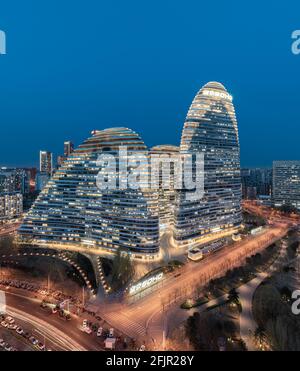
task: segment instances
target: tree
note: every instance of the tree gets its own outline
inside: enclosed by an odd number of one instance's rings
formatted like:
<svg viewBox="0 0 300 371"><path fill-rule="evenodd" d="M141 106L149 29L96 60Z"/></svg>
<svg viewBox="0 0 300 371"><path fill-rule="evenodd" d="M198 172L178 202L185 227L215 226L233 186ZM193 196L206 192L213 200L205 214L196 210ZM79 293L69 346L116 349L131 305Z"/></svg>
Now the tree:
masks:
<svg viewBox="0 0 300 371"><path fill-rule="evenodd" d="M292 296L292 291L287 287L285 286L280 289L281 299L282 297L283 301L288 302L290 301Z"/></svg>
<svg viewBox="0 0 300 371"><path fill-rule="evenodd" d="M254 336L256 341L259 345L260 347L266 339L266 331L264 327L262 326L258 326L255 331Z"/></svg>
<svg viewBox="0 0 300 371"><path fill-rule="evenodd" d="M228 301L229 303L233 303L237 305L241 304L240 303L239 299L239 295L235 288L234 288L230 290L228 296Z"/></svg>
<svg viewBox="0 0 300 371"><path fill-rule="evenodd" d="M123 251L119 249L115 257L113 262L112 275L112 285L114 289L119 289L123 287L128 284L133 277L134 275L134 265L133 265L129 255Z"/></svg>
<svg viewBox="0 0 300 371"><path fill-rule="evenodd" d="M297 208L290 204L286 204L284 205L283 205L278 208L279 210L280 211L286 214L295 213L299 212L298 211Z"/></svg>

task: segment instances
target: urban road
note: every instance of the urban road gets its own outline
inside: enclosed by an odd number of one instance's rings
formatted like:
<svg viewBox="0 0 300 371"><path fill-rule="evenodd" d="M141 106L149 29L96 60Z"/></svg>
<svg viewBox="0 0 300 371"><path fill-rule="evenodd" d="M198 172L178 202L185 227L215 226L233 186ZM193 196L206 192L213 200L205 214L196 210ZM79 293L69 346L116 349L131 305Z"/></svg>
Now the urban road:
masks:
<svg viewBox="0 0 300 371"><path fill-rule="evenodd" d="M8 235L12 234L16 232L20 225L20 223L15 223L11 224L8 224L0 228L0 237L4 237Z"/></svg>
<svg viewBox="0 0 300 371"><path fill-rule="evenodd" d="M223 274L229 269L241 265L246 257L263 250L277 240L285 236L289 228L287 223L267 227L260 235L248 237L242 241L227 247L197 263L189 262L181 269L180 273L165 280L163 286L133 304L124 303L103 303L97 304L97 310L100 316L112 326L130 337L153 344L153 348L161 349L167 330L172 329L172 317L168 319L168 313L174 303L178 306L182 299L187 296L189 290ZM46 338L55 343L58 348L66 350L100 350L95 340L79 330L78 325L74 325L74 321L64 322L56 316L46 315L33 299L13 293L6 292L6 303L12 315L27 317L43 332Z"/></svg>
<svg viewBox="0 0 300 371"><path fill-rule="evenodd" d="M98 312L106 321L126 334L135 338L147 340L151 339L152 343L161 344L163 334L172 328L172 318L167 320L168 309L172 308L172 303L179 302L187 295L188 290L204 284L213 278L223 275L226 271L242 264L246 257L261 251L279 239L285 236L289 228L286 224L278 226L270 226L264 232L259 235L251 237L224 249L197 263L190 262L185 265L181 272L180 276L176 275L168 279L160 289L149 294L135 303L130 305L122 303L98 306Z"/></svg>
<svg viewBox="0 0 300 371"><path fill-rule="evenodd" d="M50 348L54 350L75 351L83 351L87 350L92 351L101 350L100 344L98 344L96 339L80 331L79 327L82 322L78 319L74 318L70 321L66 321L57 316L51 314L42 310L40 306L41 301L18 293L10 288L11 292L5 291L6 305L6 312L18 321L18 320L24 322L28 326L38 330L39 334L42 334L47 344L51 344ZM38 334L37 336L41 338Z"/></svg>

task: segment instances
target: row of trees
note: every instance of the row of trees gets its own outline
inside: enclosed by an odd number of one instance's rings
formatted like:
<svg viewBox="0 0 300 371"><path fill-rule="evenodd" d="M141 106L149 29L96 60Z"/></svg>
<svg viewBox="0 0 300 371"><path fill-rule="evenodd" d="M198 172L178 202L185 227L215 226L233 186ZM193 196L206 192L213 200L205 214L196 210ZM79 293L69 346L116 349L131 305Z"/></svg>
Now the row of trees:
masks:
<svg viewBox="0 0 300 371"><path fill-rule="evenodd" d="M300 351L300 320L299 316L295 316L291 311L291 306L283 300L283 296L289 296L290 292L287 290L278 291L276 287L270 284L260 286L255 295L253 306L253 312L255 319L259 326L257 332L256 337L268 337L270 340L274 349L280 351Z"/></svg>
<svg viewBox="0 0 300 371"><path fill-rule="evenodd" d="M126 286L133 279L135 272L133 263L130 258L130 256L119 249L113 261L113 264L111 274L111 285L114 290L118 290Z"/></svg>

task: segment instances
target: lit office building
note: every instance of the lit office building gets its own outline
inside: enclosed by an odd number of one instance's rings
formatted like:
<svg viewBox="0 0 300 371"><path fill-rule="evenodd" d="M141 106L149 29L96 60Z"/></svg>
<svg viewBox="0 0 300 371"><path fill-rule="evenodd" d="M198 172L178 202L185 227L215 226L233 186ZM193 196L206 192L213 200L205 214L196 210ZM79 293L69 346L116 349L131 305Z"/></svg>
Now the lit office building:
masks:
<svg viewBox="0 0 300 371"><path fill-rule="evenodd" d="M30 174L27 169L9 168L4 167L0 169L0 193L13 193L17 192L25 194L30 192Z"/></svg>
<svg viewBox="0 0 300 371"><path fill-rule="evenodd" d="M149 152L139 135L127 128L114 128L96 132L75 150L55 173L44 189L27 215L19 231L21 238L36 242L68 244L105 249L111 251L122 249L132 253L135 258L154 258L158 253L159 243L158 194L149 189L148 182L135 189L125 186L119 176L121 168L130 171L140 162L140 170L148 176L148 160ZM99 155L112 156L116 159L116 173L99 160ZM99 188L99 173L108 171L104 178L108 182L116 182L117 187L108 189ZM127 153L131 160L127 164L127 158L124 154L119 155L120 146L127 148Z"/></svg>
<svg viewBox="0 0 300 371"><path fill-rule="evenodd" d="M52 175L53 169L53 156L51 152L44 151L40 151L40 172L43 173L50 175Z"/></svg>
<svg viewBox="0 0 300 371"><path fill-rule="evenodd" d="M18 193L8 193L4 194L0 194L0 222L1 222L12 219L19 216L23 213L23 198L22 194Z"/></svg>
<svg viewBox="0 0 300 371"><path fill-rule="evenodd" d="M181 155L203 153L204 157L204 195L198 200L191 200L187 195L188 190L180 190L177 195L175 211L175 228L174 239L180 245L191 247L199 242L223 236L237 231L241 225L242 220L241 205L241 189L240 158L238 130L235 112L231 96L222 84L214 82L210 82L201 89L194 99L188 112L183 131L180 150Z"/></svg>
<svg viewBox="0 0 300 371"><path fill-rule="evenodd" d="M64 144L64 155L59 155L57 158L57 168L59 168L66 160L71 154L74 150L74 146L72 142L70 141L65 141Z"/></svg>
<svg viewBox="0 0 300 371"><path fill-rule="evenodd" d="M159 216L160 232L162 233L167 230L173 227L174 223L175 194L175 181L174 177L175 173L175 164L173 160L174 158L178 158L179 154L179 147L172 145L159 145L151 148L151 155L157 155L159 158L159 188L158 192L159 196Z"/></svg>
<svg viewBox="0 0 300 371"><path fill-rule="evenodd" d="M274 206L279 207L285 205L296 207L298 209L300 209L300 161L273 161L273 200Z"/></svg>
<svg viewBox="0 0 300 371"><path fill-rule="evenodd" d="M265 196L270 196L272 191L272 169L266 168L245 168L241 169L242 191L242 195L244 199L255 199L262 195Z"/></svg>
<svg viewBox="0 0 300 371"><path fill-rule="evenodd" d="M74 146L72 142L71 141L67 141L65 142L64 143L64 155L65 157L69 157L74 150Z"/></svg>

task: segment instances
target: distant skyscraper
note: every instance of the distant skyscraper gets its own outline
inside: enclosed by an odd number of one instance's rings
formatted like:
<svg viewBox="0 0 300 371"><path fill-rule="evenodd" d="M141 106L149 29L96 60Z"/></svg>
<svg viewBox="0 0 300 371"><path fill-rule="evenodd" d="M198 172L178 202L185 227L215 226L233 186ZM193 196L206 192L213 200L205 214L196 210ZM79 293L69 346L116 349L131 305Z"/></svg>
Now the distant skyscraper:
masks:
<svg viewBox="0 0 300 371"><path fill-rule="evenodd" d="M13 193L18 192L23 194L28 193L29 193L29 175L26 169L10 168L0 168L0 193Z"/></svg>
<svg viewBox="0 0 300 371"><path fill-rule="evenodd" d="M300 161L273 161L273 202L275 206L279 207L285 205L290 205L300 209Z"/></svg>
<svg viewBox="0 0 300 371"><path fill-rule="evenodd" d="M40 151L40 172L43 173L50 175L52 175L53 169L53 156L51 152L44 151Z"/></svg>
<svg viewBox="0 0 300 371"><path fill-rule="evenodd" d="M174 177L175 175L174 162L170 162L168 171L163 171L162 164L160 168L159 179L159 217L160 227L161 233L170 228L174 225L174 218L175 198L176 194L175 189L175 181ZM180 149L176 146L172 145L159 145L151 148L151 154L162 156L166 158L170 158L178 157Z"/></svg>
<svg viewBox="0 0 300 371"><path fill-rule="evenodd" d="M175 240L179 245L191 246L200 242L205 237L215 237L235 232L240 226L242 221L241 208L241 191L240 158L238 130L234 107L232 103L232 98L221 83L210 82L201 89L196 96L188 112L183 131L180 150L181 155L203 153L204 157L204 196L199 200L193 201L187 200L185 191L179 191L176 203L175 218Z"/></svg>
<svg viewBox="0 0 300 371"><path fill-rule="evenodd" d="M74 150L74 146L72 142L70 141L65 141L64 144L64 155L65 157L69 157Z"/></svg>
<svg viewBox="0 0 300 371"><path fill-rule="evenodd" d="M245 168L241 170L242 188L243 198L247 199L256 198L256 196L265 195L271 195L272 187L272 169L266 168Z"/></svg>
<svg viewBox="0 0 300 371"><path fill-rule="evenodd" d="M121 249L128 251L135 257L151 259L158 255L159 247L158 194L147 186L137 189L100 189L97 185L97 177L103 166L97 162L99 155L110 155L115 157L119 167L127 159L119 156L120 146L127 148L128 156L132 157L134 163L149 157L149 152L140 136L132 130L125 128L115 128L99 131L94 131L92 136L75 150L55 173L37 199L35 203L25 218L19 232L22 238L47 243L55 242L96 248L114 251ZM142 171L148 174L148 162L140 164ZM116 179L118 172L109 173L106 179ZM128 165L128 171L133 166Z"/></svg>
<svg viewBox="0 0 300 371"><path fill-rule="evenodd" d="M17 172L17 169L13 168L1 168L0 171L0 193L13 193L17 191L21 191L22 185L22 179Z"/></svg>

